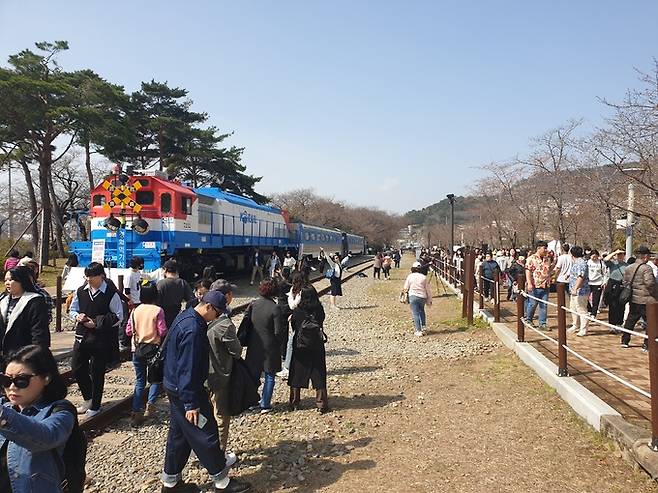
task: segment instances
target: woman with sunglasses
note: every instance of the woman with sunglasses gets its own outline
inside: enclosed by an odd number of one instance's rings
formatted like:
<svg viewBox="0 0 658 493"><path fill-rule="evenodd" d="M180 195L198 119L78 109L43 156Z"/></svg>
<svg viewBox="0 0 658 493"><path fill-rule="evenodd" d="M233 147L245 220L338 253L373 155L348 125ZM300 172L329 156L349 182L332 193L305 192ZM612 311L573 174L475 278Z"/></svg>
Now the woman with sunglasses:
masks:
<svg viewBox="0 0 658 493"><path fill-rule="evenodd" d="M72 404L65 400L67 388L59 373L53 356L49 349L36 345L29 345L7 356L5 360L4 370L0 377L0 381L5 393L0 402L0 492L22 493L33 492L61 492L62 475L61 471L63 450L73 429L76 418Z"/></svg>
<svg viewBox="0 0 658 493"><path fill-rule="evenodd" d="M39 293L33 282L31 269L26 266L19 266L7 271L4 278L6 291L5 295L0 301L0 351L4 356L29 344L36 344L48 348L50 344L50 337L48 317L48 310L45 298Z"/></svg>

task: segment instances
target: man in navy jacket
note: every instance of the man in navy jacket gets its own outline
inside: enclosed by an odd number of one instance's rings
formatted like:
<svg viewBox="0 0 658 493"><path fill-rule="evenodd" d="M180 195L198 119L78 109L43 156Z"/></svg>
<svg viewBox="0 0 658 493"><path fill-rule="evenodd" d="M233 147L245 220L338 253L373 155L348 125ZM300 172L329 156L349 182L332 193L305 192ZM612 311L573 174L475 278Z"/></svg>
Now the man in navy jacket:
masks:
<svg viewBox="0 0 658 493"><path fill-rule="evenodd" d="M215 492L240 493L251 489L249 484L228 477L228 470L232 464L227 462L219 443L218 428L204 383L208 377L209 363L209 343L207 335L208 322L217 319L226 309L226 299L220 291L209 291L196 307L185 310L176 317L165 342L164 385L170 404L170 421L166 449L164 471L162 475L162 492L177 492L198 491L196 485L184 483L181 479L181 472L185 466L192 449L201 463L207 470L214 484Z"/></svg>

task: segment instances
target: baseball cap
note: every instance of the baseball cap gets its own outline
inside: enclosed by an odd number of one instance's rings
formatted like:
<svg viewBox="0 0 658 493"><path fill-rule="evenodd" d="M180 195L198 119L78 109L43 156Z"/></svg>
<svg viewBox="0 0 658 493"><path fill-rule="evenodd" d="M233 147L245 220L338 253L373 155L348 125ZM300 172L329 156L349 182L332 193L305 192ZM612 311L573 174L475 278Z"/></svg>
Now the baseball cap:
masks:
<svg viewBox="0 0 658 493"><path fill-rule="evenodd" d="M223 293L217 290L211 290L206 293L203 297L201 301L212 305L218 313L224 313L226 309L226 299Z"/></svg>
<svg viewBox="0 0 658 493"><path fill-rule="evenodd" d="M645 245L640 245L635 251L636 254L645 255L649 254L653 254L655 252L651 252L651 250Z"/></svg>
<svg viewBox="0 0 658 493"><path fill-rule="evenodd" d="M414 263L413 261L412 267L414 268L418 268L422 267L422 264L420 262L416 261Z"/></svg>
<svg viewBox="0 0 658 493"><path fill-rule="evenodd" d="M223 279L217 279L210 285L210 291L215 290L219 291L225 295L232 292L237 289L237 286L228 282L227 280Z"/></svg>

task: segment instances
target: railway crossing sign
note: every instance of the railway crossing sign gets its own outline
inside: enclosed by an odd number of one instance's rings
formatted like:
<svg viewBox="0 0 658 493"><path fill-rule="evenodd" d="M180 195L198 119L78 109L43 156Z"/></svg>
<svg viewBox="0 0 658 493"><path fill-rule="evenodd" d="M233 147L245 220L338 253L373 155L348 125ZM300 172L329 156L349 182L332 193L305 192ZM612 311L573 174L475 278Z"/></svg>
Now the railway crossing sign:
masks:
<svg viewBox="0 0 658 493"><path fill-rule="evenodd" d="M133 212L138 214L143 207L137 203L133 194L137 191L142 188L141 182L137 181L130 185L123 184L117 186L107 180L105 180L101 186L111 193L111 197L110 201L103 205L104 210L109 214L115 206L120 206L123 212L126 208L132 209Z"/></svg>

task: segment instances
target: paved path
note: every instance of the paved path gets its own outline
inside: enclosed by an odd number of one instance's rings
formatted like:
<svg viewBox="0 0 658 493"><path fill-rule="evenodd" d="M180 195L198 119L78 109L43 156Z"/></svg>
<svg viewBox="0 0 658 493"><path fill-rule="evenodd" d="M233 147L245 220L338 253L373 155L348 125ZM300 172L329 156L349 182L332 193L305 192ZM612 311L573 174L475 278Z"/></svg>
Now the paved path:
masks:
<svg viewBox="0 0 658 493"><path fill-rule="evenodd" d="M583 356L647 392L650 390L649 379L648 354L641 351L642 339L633 335L630 348L621 348L619 335L611 334L608 327L590 323L587 337L578 337L574 334L567 334L567 343L569 347ZM619 383L571 355L567 356L569 374L619 412L630 422L650 429L650 399ZM556 344L543 338L534 332L526 328L525 335L526 342L533 345L556 364L558 363L558 349ZM501 305L501 321L506 322L516 333L516 303L504 301ZM549 336L557 340L557 307L548 306ZM601 320L607 321L607 309L598 315ZM557 303L556 293L550 293L549 301ZM571 323L571 315L567 312L567 328ZM487 309L493 312L493 304L485 303ZM475 305L477 306L478 298L476 292ZM639 330L639 323L635 330Z"/></svg>

